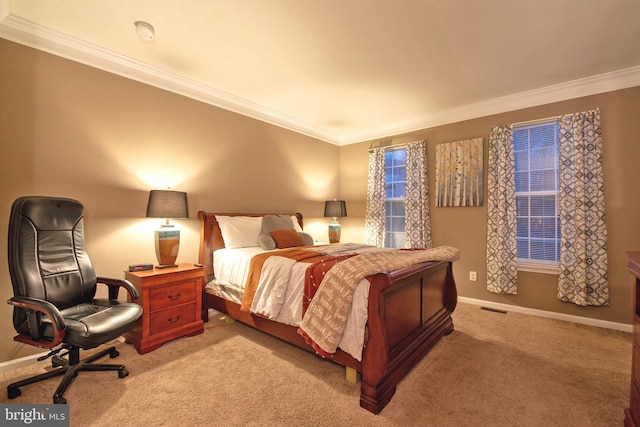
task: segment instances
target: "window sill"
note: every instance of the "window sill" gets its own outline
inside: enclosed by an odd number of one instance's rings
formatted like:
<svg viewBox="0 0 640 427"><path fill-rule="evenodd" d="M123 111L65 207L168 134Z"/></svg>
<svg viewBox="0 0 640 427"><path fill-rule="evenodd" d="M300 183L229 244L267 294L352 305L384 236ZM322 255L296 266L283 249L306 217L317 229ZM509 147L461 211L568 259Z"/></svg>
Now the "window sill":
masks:
<svg viewBox="0 0 640 427"><path fill-rule="evenodd" d="M547 274L552 274L559 275L559 263L557 262L536 261L526 260L517 260L518 271L522 271L538 273Z"/></svg>

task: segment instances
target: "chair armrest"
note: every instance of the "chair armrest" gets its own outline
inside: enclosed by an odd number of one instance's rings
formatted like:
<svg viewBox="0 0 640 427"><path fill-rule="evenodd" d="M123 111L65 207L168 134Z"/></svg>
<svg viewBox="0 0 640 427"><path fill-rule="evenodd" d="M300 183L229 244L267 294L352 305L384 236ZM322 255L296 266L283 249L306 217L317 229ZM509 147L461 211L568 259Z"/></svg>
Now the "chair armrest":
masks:
<svg viewBox="0 0 640 427"><path fill-rule="evenodd" d="M14 296L7 301L8 304L21 308L27 311L29 319L29 326L32 331L32 335L29 339L24 335L20 335L16 337L16 341L22 342L43 348L52 348L60 344L63 340L66 331L66 327L64 319L58 309L51 303L47 301L30 297ZM53 341L41 340L38 331L32 328L37 328L35 320L32 316L35 311L46 315L51 322L54 332Z"/></svg>
<svg viewBox="0 0 640 427"><path fill-rule="evenodd" d="M132 301L137 301L139 297L139 294L137 290L131 282L125 279L116 279L112 278L98 277L97 280L98 283L103 283L109 287L109 299L117 300L120 287L124 287L130 296Z"/></svg>

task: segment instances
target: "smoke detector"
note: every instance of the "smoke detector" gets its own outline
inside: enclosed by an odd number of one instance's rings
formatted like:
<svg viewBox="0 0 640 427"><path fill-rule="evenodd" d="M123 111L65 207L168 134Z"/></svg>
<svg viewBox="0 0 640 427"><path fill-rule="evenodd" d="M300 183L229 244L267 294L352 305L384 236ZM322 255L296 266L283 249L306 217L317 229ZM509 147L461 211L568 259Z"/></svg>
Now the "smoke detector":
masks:
<svg viewBox="0 0 640 427"><path fill-rule="evenodd" d="M135 21L134 23L136 30L137 35L144 41L150 41L154 40L154 29L152 25L146 22L142 21Z"/></svg>

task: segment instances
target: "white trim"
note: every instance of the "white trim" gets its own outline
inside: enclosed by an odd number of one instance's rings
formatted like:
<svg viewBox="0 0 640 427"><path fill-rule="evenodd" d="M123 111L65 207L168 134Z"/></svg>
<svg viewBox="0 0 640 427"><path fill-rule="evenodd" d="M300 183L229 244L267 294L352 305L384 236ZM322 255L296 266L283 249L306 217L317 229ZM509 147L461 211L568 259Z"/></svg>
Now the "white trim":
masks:
<svg viewBox="0 0 640 427"><path fill-rule="evenodd" d="M0 37L18 43L74 61L159 88L262 121L339 146L372 140L462 121L570 99L632 87L640 85L640 66L611 72L467 105L432 114L417 120L395 123L364 132L340 135L219 90L165 71L125 56L52 30L11 15L8 0L0 0Z"/></svg>
<svg viewBox="0 0 640 427"><path fill-rule="evenodd" d="M592 326L632 333L633 331L633 325L571 315L560 313L541 310L507 304L493 302L459 296L458 301L466 303L506 311L510 311L530 315ZM16 369L36 363L38 358L48 353L44 352L42 353L28 356L0 363L0 372L4 372Z"/></svg>
<svg viewBox="0 0 640 427"><path fill-rule="evenodd" d="M63 34L14 16L9 15L0 21L0 37L21 44L67 59L165 90L227 110L328 142L334 143L340 139L338 135L236 96L185 78L120 54Z"/></svg>
<svg viewBox="0 0 640 427"><path fill-rule="evenodd" d="M7 361L0 363L0 372L4 372L9 371L16 369L36 363L38 358L48 354L48 352L44 352L37 354L31 355L20 358Z"/></svg>
<svg viewBox="0 0 640 427"><path fill-rule="evenodd" d="M544 126L548 125L552 123L559 123L559 121L562 116L558 115L556 116L524 121L513 123L510 125L515 129L523 127L528 128L539 126Z"/></svg>
<svg viewBox="0 0 640 427"><path fill-rule="evenodd" d="M525 260L517 259L517 267L518 271L522 271L538 273L547 274L553 274L558 275L560 271L560 262L539 261L529 260Z"/></svg>
<svg viewBox="0 0 640 427"><path fill-rule="evenodd" d="M632 333L633 331L633 325L591 318L560 313L506 304L487 301L464 297L458 297L458 301L465 303L482 306L489 308L520 313L530 315L558 320L598 327Z"/></svg>
<svg viewBox="0 0 640 427"><path fill-rule="evenodd" d="M640 86L640 66L624 69L528 91L514 94L439 112L415 121L406 122L371 130L365 133L343 137L340 145L346 145L420 130L437 126L459 122L546 104L602 93L633 87Z"/></svg>
<svg viewBox="0 0 640 427"><path fill-rule="evenodd" d="M3 362L0 362L0 372L2 372L20 368L21 367L37 363L40 361L36 360L41 357L49 354L49 351L40 353L23 357L18 359L15 359ZM125 341L124 335L102 344L107 346L114 345L118 343L124 343ZM59 357L63 357L67 352L63 352L59 354ZM59 351L62 348L58 348Z"/></svg>

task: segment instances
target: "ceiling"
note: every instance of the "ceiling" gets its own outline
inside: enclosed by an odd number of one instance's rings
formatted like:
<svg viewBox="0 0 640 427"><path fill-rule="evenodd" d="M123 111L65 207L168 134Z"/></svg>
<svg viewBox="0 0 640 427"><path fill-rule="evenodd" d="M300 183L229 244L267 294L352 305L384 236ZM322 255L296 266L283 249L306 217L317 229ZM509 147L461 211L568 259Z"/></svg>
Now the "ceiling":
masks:
<svg viewBox="0 0 640 427"><path fill-rule="evenodd" d="M339 145L364 141L466 119L592 94L640 85L640 0L201 0L0 0L0 37L131 78ZM155 39L149 43L138 38L133 24L140 19L155 27Z"/></svg>

